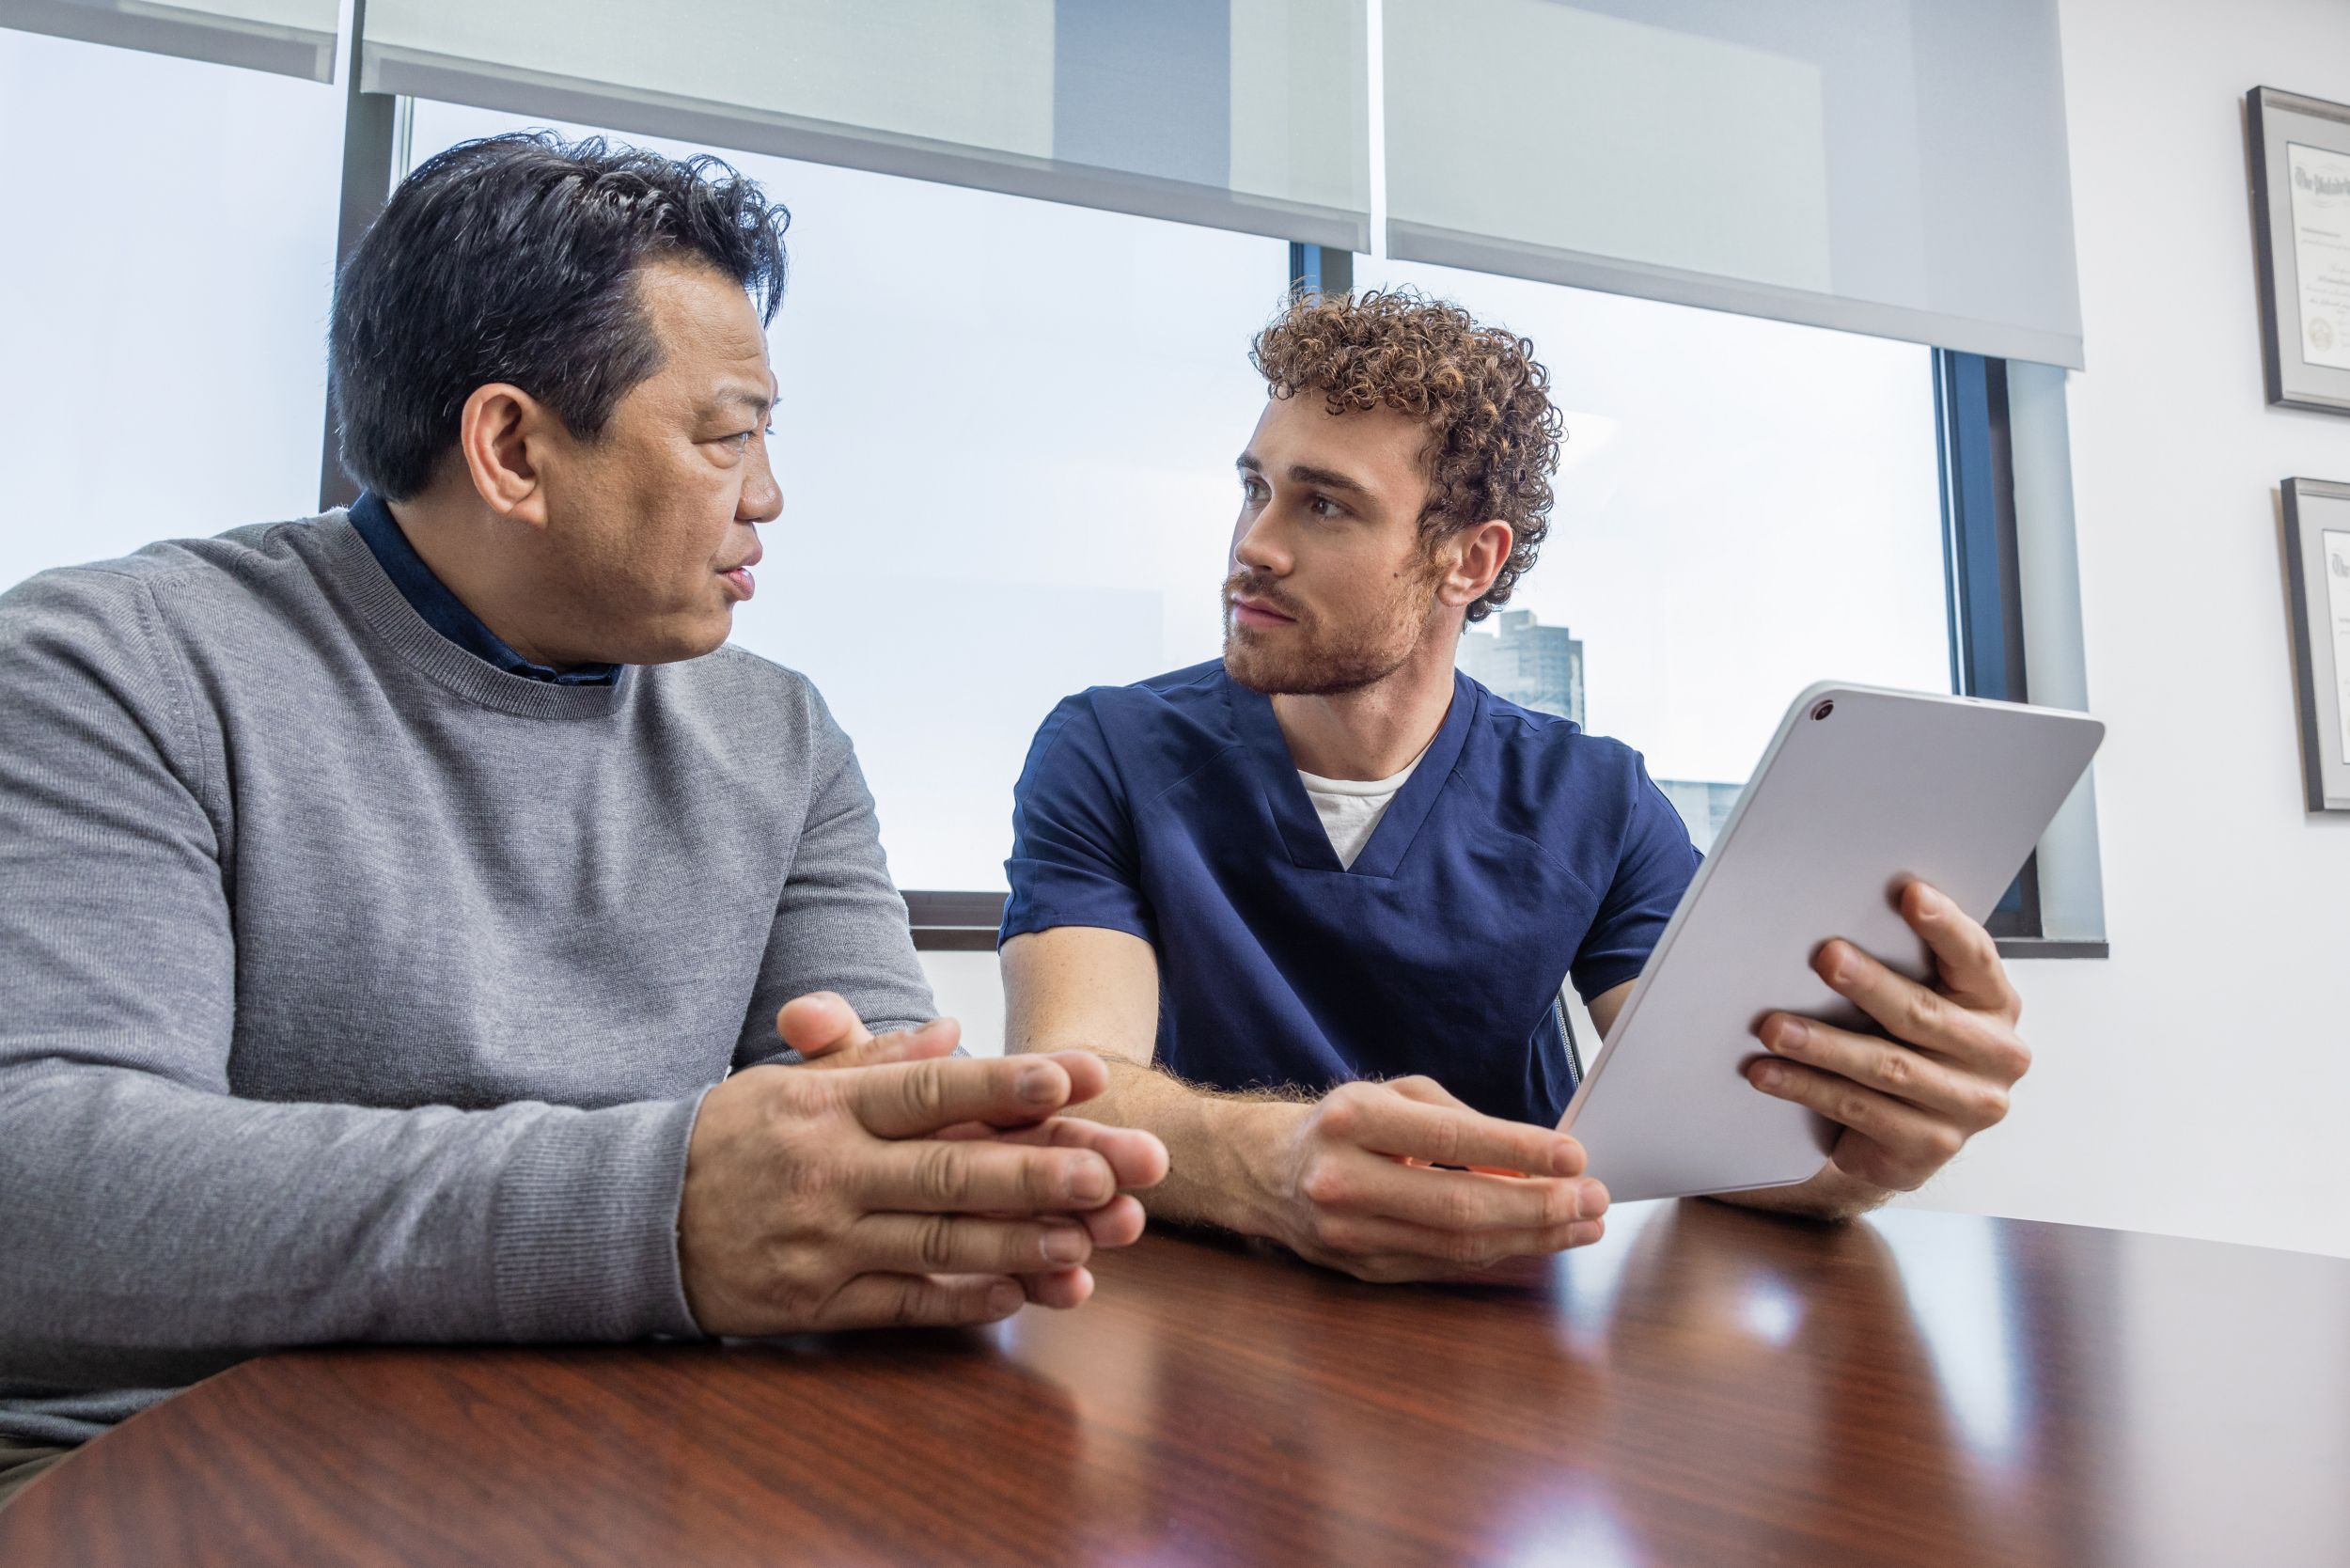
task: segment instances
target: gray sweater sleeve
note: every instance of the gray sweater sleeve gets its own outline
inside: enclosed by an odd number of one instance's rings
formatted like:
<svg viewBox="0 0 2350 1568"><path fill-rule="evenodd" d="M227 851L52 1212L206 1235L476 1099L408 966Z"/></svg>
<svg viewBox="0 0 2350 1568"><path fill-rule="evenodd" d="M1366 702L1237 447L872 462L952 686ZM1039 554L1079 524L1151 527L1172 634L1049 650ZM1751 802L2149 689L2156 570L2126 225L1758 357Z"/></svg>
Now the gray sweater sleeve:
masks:
<svg viewBox="0 0 2350 1568"><path fill-rule="evenodd" d="M231 1093L231 1057L240 996L227 852L228 786L148 585L135 575L83 570L44 575L0 598L0 1349L12 1377L70 1387L143 1380L172 1352L229 1352L329 1340L606 1339L693 1330L677 1271L674 1221L697 1098L582 1110L523 1103L482 1111L255 1102Z"/></svg>
<svg viewBox="0 0 2350 1568"><path fill-rule="evenodd" d="M735 1059L738 1066L772 1059L796 1060L796 1054L785 1053L775 1031L776 1014L783 1003L813 990L836 990L875 1034L914 1027L936 1015L934 1002L912 940L906 904L893 883L882 846L875 806L850 741L812 685L807 685L808 755L813 759L816 782Z"/></svg>

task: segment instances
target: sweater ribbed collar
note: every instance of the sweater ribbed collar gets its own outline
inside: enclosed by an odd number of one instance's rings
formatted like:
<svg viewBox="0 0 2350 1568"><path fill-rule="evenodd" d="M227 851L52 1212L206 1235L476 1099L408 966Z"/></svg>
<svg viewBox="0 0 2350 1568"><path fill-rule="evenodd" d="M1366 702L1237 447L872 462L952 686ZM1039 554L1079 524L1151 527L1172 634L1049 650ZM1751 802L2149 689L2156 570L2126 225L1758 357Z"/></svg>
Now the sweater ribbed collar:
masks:
<svg viewBox="0 0 2350 1568"><path fill-rule="evenodd" d="M609 684L556 684L505 671L457 645L424 619L384 570L342 508L313 520L319 570L329 588L338 594L368 628L407 664L439 686L477 705L521 717L568 720L602 718L617 712L628 702L643 672L635 672Z"/></svg>
<svg viewBox="0 0 2350 1568"><path fill-rule="evenodd" d="M559 684L610 683L619 679L624 666L611 664L587 665L561 670L531 662L503 640L441 580L414 546L385 503L372 493L365 493L347 510L350 521L393 582L428 623L460 647L497 667L530 678Z"/></svg>

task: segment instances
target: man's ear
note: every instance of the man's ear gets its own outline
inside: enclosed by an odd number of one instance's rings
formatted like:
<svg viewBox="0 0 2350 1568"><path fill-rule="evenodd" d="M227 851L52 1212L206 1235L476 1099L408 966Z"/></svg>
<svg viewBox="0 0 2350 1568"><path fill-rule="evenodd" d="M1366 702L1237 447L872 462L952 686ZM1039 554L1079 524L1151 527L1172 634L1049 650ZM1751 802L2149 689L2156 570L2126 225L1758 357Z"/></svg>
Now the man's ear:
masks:
<svg viewBox="0 0 2350 1568"><path fill-rule="evenodd" d="M468 398L461 413L460 451L478 494L497 514L538 527L546 526L547 515L542 463L560 422L553 412L518 387L506 384L490 384L478 388Z"/></svg>
<svg viewBox="0 0 2350 1568"><path fill-rule="evenodd" d="M1509 559L1514 541L1514 529L1508 524L1496 518L1458 531L1449 542L1449 561L1436 588L1439 602L1450 607L1465 608L1487 592Z"/></svg>

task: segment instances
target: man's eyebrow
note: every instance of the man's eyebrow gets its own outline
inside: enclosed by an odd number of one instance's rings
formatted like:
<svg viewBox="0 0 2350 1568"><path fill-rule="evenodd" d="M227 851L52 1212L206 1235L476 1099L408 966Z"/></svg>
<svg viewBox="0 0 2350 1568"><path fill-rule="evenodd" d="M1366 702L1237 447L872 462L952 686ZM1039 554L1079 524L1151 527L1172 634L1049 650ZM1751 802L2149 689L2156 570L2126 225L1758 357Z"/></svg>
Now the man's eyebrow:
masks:
<svg viewBox="0 0 2350 1568"><path fill-rule="evenodd" d="M1287 475L1292 481L1368 495L1371 494L1371 486L1337 471L1303 464L1292 464ZM1253 452L1244 452L1236 461L1236 469L1261 475L1264 471L1263 465Z"/></svg>
<svg viewBox="0 0 2350 1568"><path fill-rule="evenodd" d="M713 410L739 406L763 416L780 403L779 396L772 398L745 387L730 387L719 393L713 404Z"/></svg>
<svg viewBox="0 0 2350 1568"><path fill-rule="evenodd" d="M1314 485L1326 489L1343 490L1364 494L1370 494L1370 487L1358 480L1336 471L1302 464L1292 464L1289 470L1290 478L1296 482Z"/></svg>

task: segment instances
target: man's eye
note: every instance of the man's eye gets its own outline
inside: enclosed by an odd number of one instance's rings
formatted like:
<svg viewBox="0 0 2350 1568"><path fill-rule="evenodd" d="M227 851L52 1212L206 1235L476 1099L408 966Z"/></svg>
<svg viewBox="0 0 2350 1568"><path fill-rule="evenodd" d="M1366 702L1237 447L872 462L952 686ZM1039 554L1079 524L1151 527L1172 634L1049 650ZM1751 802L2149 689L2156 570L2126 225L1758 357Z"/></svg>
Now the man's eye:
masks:
<svg viewBox="0 0 2350 1568"><path fill-rule="evenodd" d="M1315 496L1310 505L1317 514L1325 518L1344 515L1344 509L1327 496Z"/></svg>

